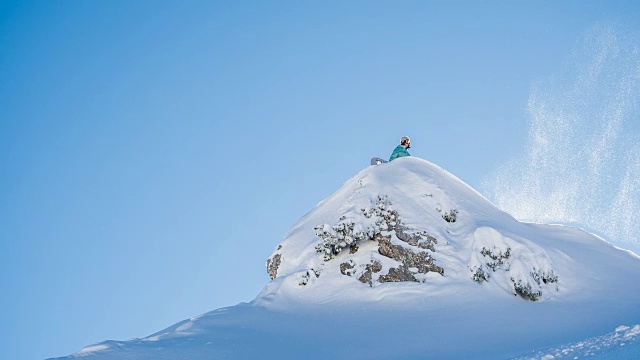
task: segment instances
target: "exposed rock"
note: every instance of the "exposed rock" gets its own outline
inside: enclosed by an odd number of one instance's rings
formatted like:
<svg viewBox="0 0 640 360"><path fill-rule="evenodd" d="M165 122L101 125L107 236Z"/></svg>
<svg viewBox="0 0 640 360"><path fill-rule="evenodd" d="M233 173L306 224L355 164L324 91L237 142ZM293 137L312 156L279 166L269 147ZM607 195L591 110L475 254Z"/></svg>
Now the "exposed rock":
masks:
<svg viewBox="0 0 640 360"><path fill-rule="evenodd" d="M436 265L435 264L435 259L425 251L415 253L409 249L399 245L395 245L391 244L391 236L384 237L380 235L375 238L379 244L379 252L380 254L401 262L404 267L408 270L410 268L416 268L418 273L427 273L431 271L444 275L444 269Z"/></svg>
<svg viewBox="0 0 640 360"><path fill-rule="evenodd" d="M397 268L390 268L388 275L381 275L378 280L382 283L389 282L401 282L408 281L419 282L405 265L401 265Z"/></svg>
<svg viewBox="0 0 640 360"><path fill-rule="evenodd" d="M380 262L374 260L372 263L366 265L365 270L358 280L363 283L368 283L371 287L373 282L372 279L372 273L377 273L381 271L382 269Z"/></svg>
<svg viewBox="0 0 640 360"><path fill-rule="evenodd" d="M266 264L267 268L267 272L272 280L276 278L278 269L281 263L281 256L280 254L276 254L271 258L268 259Z"/></svg>
<svg viewBox="0 0 640 360"><path fill-rule="evenodd" d="M407 233L408 228L400 224L398 220L398 224L394 227L395 233L398 239L407 243L413 246L416 246L423 249L428 249L435 253L435 249L434 245L438 243L436 239L425 232L419 232L412 234ZM424 236L427 239L423 239Z"/></svg>
<svg viewBox="0 0 640 360"><path fill-rule="evenodd" d="M340 270L343 275L346 275L351 276L351 270L355 268L355 265L350 261L351 262L341 263L340 266Z"/></svg>
<svg viewBox="0 0 640 360"><path fill-rule="evenodd" d="M349 254L355 254L359 249L359 248L356 244L352 244L354 245L351 245L349 252Z"/></svg>

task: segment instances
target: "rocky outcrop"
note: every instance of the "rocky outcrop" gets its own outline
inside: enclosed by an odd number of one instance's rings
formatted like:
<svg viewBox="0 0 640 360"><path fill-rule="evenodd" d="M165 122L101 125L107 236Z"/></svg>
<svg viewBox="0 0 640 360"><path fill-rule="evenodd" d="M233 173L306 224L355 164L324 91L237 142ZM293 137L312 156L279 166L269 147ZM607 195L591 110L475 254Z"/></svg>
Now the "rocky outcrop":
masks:
<svg viewBox="0 0 640 360"><path fill-rule="evenodd" d="M419 282L419 280L415 278L414 274L404 265L401 265L397 268L390 268L387 275L381 275L378 280L382 283L389 282L409 282L407 281Z"/></svg>
<svg viewBox="0 0 640 360"><path fill-rule="evenodd" d="M278 269L281 263L281 254L277 254L273 256L273 257L268 259L266 264L267 268L267 272L272 280L276 278Z"/></svg>
<svg viewBox="0 0 640 360"><path fill-rule="evenodd" d="M444 269L434 264L435 260L430 254L425 251L415 252L410 249L400 245L395 245L391 244L391 236L378 236L374 239L379 243L379 252L380 254L402 263L398 268L390 268L388 274L379 278L380 282L415 281L419 281L413 275L417 273L425 274L431 271L444 275Z"/></svg>
<svg viewBox="0 0 640 360"><path fill-rule="evenodd" d="M352 260L348 262L342 263L340 265L340 270L343 275L351 275L352 271L355 267L355 265Z"/></svg>
<svg viewBox="0 0 640 360"><path fill-rule="evenodd" d="M358 250L359 249L357 245L355 244L351 245L351 246L349 250L349 254L355 254Z"/></svg>
<svg viewBox="0 0 640 360"><path fill-rule="evenodd" d="M422 249L427 249L435 253L435 249L434 245L438 243L436 239L425 232L417 232L413 234L407 232L408 228L399 223L391 227L395 232L396 236L398 239L407 243L410 245L418 247Z"/></svg>
<svg viewBox="0 0 640 360"><path fill-rule="evenodd" d="M382 269L380 262L376 261L372 261L372 263L368 264L365 266L365 270L361 276L358 279L360 282L369 284L371 287L373 284L373 278L372 274L380 272Z"/></svg>

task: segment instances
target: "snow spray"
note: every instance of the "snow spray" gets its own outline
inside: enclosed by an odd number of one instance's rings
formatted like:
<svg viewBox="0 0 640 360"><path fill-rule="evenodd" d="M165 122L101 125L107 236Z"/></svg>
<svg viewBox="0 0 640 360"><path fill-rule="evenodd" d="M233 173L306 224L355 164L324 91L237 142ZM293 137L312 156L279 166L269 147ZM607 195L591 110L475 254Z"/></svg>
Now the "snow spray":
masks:
<svg viewBox="0 0 640 360"><path fill-rule="evenodd" d="M640 249L640 43L638 34L624 32L611 25L601 25L591 28L577 43L560 74L532 86L527 108L529 121L528 137L524 153L499 166L482 184L486 194L498 207L522 221L572 224L601 235L615 244Z"/></svg>

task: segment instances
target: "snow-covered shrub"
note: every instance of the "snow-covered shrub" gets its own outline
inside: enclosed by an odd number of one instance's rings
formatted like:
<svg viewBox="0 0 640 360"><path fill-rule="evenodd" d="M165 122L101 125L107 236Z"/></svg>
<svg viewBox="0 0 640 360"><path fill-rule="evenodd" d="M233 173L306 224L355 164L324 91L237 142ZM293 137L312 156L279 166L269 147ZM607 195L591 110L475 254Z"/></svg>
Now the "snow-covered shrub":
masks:
<svg viewBox="0 0 640 360"><path fill-rule="evenodd" d="M493 250L490 250L485 247L483 247L480 254L493 260L485 263L487 267L495 272L498 268L505 264L503 260L509 259L511 250L508 246L504 253L499 249L494 248Z"/></svg>
<svg viewBox="0 0 640 360"><path fill-rule="evenodd" d="M448 212L445 212L442 216L442 218L446 221L450 223L456 222L457 218L457 213L458 215L459 211L455 209L453 209Z"/></svg>
<svg viewBox="0 0 640 360"><path fill-rule="evenodd" d="M543 292L543 289L549 289L549 285L558 283L558 276L550 269L545 271L536 268L535 266L531 268L528 273L525 272L525 268L519 263L519 270L511 272L510 278L513 294L521 297L526 300L537 301L541 296ZM555 289L557 292L558 288L556 284Z"/></svg>
<svg viewBox="0 0 640 360"><path fill-rule="evenodd" d="M543 272L545 271L538 270L534 267L532 272L530 274L534 281L539 285L541 285L541 283L545 284L556 283L558 282L558 276L556 275L555 274L553 270L549 270L548 272Z"/></svg>
<svg viewBox="0 0 640 360"><path fill-rule="evenodd" d="M373 239L384 231L394 231L398 239L414 246L435 251L434 246L438 241L423 231L416 231L401 224L398 212L390 208L390 203L386 197L379 195L370 208L361 208L360 213L367 221L360 221L342 216L337 224L333 226L326 224L319 225L314 228L317 236L324 240L316 246L316 251L325 253L325 261L329 260L346 248L350 248L353 254L357 249L357 243Z"/></svg>
<svg viewBox="0 0 640 360"><path fill-rule="evenodd" d="M552 284L558 283L558 277L554 271L552 262L544 249L525 239L516 240L506 236L492 228L485 227L477 229L474 233L474 251L468 265L471 272L471 279L478 283L493 281L506 291L527 300L534 301L540 300L543 293L553 289ZM554 289L558 291L557 284Z"/></svg>
<svg viewBox="0 0 640 360"><path fill-rule="evenodd" d="M552 265L543 258L538 258L512 264L512 269L509 279L511 283L511 289L513 294L521 297L526 300L535 301L539 300L544 291L554 289L558 292L558 277L550 267Z"/></svg>
<svg viewBox="0 0 640 360"><path fill-rule="evenodd" d="M316 235L324 241L316 246L316 251L320 252L324 252L325 261L328 261L347 247L355 246L357 241L363 241L371 239L373 234L374 229L363 229L362 226L357 226L351 219L347 220L346 218L342 217L337 225L332 227L327 224L319 225L314 228Z"/></svg>
<svg viewBox="0 0 640 360"><path fill-rule="evenodd" d="M372 203L370 207L361 209L353 215L349 214L341 216L338 223L332 226L328 224L319 225L314 228L317 236L322 240L316 247L316 251L324 254L324 260L329 261L342 251L348 248L350 254L354 254L358 249L358 244L367 241L375 241L378 245L378 253L399 263L398 267L389 268L388 274L379 276L377 280L381 282L408 281L420 281L413 275L434 272L444 275L444 269L435 264L435 259L426 251L416 251L413 247L435 252L436 239L425 232L403 225L397 211L391 208L391 204L385 196L378 196ZM340 264L340 270L343 275L355 276L362 282L373 286L373 274L382 271L382 265L377 261L365 264L357 265L351 260ZM390 243L394 234L398 240L408 244L403 246Z"/></svg>
<svg viewBox="0 0 640 360"><path fill-rule="evenodd" d="M533 259L533 264L529 263L521 262L512 265L513 270L510 273L510 278L512 293L521 297L526 300L535 301L539 300L544 291L554 289L558 292L558 277L550 266L552 265L543 258Z"/></svg>
<svg viewBox="0 0 640 360"><path fill-rule="evenodd" d="M477 282L488 281L490 277L489 273L484 270L482 266L480 266L471 269L472 277L473 280Z"/></svg>
<svg viewBox="0 0 640 360"><path fill-rule="evenodd" d="M530 283L520 280L516 280L511 276L511 281L513 282L513 286L516 294L513 295L518 295L525 299L533 301L537 301L542 294L541 290L537 289L533 289L532 285Z"/></svg>
<svg viewBox="0 0 640 360"><path fill-rule="evenodd" d="M324 253L324 260L329 261L336 255L346 248L357 247L356 243L374 239L375 235L394 227L398 224L398 212L389 208L390 203L386 197L378 196L374 204L369 209L361 208L361 214L364 218L373 220L373 222L369 221L356 222L353 218L349 218L342 216L337 224L333 226L326 224L319 225L314 228L316 235L322 239L322 242L316 246L316 251ZM361 223L370 223L366 227Z"/></svg>
<svg viewBox="0 0 640 360"><path fill-rule="evenodd" d="M299 284L300 286L304 286L308 284L311 281L320 276L320 272L313 269L309 269L303 276L302 274L301 280Z"/></svg>
<svg viewBox="0 0 640 360"><path fill-rule="evenodd" d="M476 264L470 267L472 280L478 282L489 281L490 275L489 269L490 271L495 272L502 267L505 271L509 271L509 264L504 261L509 259L511 255L511 248L508 246L504 252L500 249L493 246L492 250L482 246L480 253L484 262L480 264Z"/></svg>

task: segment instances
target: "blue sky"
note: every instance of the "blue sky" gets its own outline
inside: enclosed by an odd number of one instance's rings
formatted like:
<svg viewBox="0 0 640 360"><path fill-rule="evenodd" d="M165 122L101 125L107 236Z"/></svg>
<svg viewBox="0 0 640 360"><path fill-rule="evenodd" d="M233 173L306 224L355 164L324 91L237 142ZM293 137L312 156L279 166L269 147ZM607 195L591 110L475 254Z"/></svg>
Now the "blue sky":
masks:
<svg viewBox="0 0 640 360"><path fill-rule="evenodd" d="M529 128L527 105L533 85L561 73L586 32L601 23L613 24L623 34L639 32L640 5L635 2L548 1L525 4L492 1L484 2L315 2L283 1L274 2L44 1L3 1L0 5L0 309L0 358L38 359L69 354L98 341L146 336L185 318L252 299L268 280L264 262L292 224L367 164L372 156L388 157L402 135L412 136L412 155L434 161L476 188L504 163L525 149Z"/></svg>

